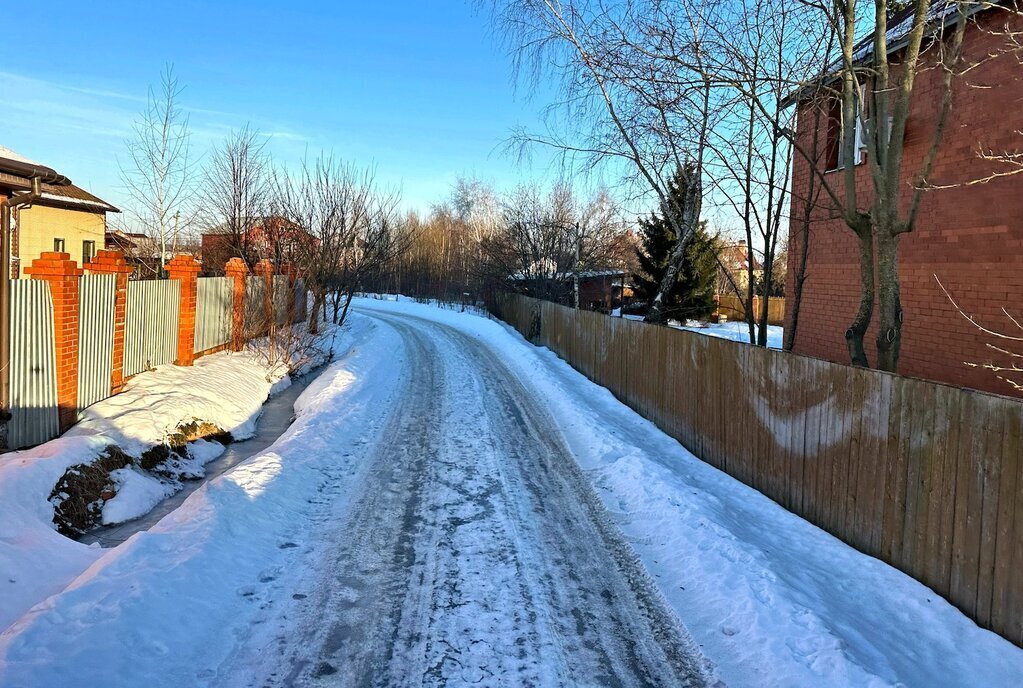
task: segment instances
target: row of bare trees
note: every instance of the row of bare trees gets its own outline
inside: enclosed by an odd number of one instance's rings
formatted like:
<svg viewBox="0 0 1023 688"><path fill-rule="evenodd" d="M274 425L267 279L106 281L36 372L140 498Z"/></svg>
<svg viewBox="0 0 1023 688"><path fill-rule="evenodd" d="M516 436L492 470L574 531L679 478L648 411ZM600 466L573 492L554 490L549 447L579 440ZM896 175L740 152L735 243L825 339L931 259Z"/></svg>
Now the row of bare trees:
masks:
<svg viewBox="0 0 1023 688"><path fill-rule="evenodd" d="M417 297L454 301L477 301L495 290L511 288L541 298L579 307L579 280L596 271L631 271L634 260L634 238L618 205L605 189L585 197L562 181L548 186L537 183L523 184L503 194L477 180L460 179L456 184L449 201L435 206L425 218L412 213L405 220L412 238L408 249L396 258L373 287L380 291L391 291Z"/></svg>

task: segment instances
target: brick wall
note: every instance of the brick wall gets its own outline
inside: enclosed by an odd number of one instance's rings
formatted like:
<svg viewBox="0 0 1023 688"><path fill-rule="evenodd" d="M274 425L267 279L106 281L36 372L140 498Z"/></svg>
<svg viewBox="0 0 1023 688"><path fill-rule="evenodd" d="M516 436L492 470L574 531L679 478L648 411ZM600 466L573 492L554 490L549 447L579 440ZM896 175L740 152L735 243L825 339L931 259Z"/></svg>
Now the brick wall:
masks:
<svg viewBox="0 0 1023 688"><path fill-rule="evenodd" d="M961 184L987 176L998 167L977 157L977 147L1013 151L1023 146L1023 67L1010 55L990 61L955 83L953 107L931 179L935 184L959 186L926 192L915 231L900 240L900 272L904 318L900 373L1005 394L1023 396L988 370L969 367L966 363L1007 365L1011 359L988 346L1005 344L975 328L956 311L935 280L936 275L964 309L989 328L1010 333L1015 329L1001 308L1023 317L1023 175L970 186ZM793 351L838 362L849 362L844 335L855 313L859 297L858 240L841 220L836 220L821 195L811 227L806 279ZM920 168L933 131L941 91L940 74L932 69L919 76L906 132L906 182ZM971 26L964 44L966 60L974 60L999 48L1005 40ZM806 160L796 156L793 172L793 218L801 216L810 170ZM801 242L794 219L788 266L786 327L791 325L794 277ZM813 134L813 119L809 106L800 107L798 132L803 145L809 150ZM861 207L867 207L868 171L866 163L857 168ZM1006 18L992 11L980 16L980 28L999 30ZM867 349L872 364L877 326L877 311L867 335ZM829 184L841 195L842 171L826 173Z"/></svg>

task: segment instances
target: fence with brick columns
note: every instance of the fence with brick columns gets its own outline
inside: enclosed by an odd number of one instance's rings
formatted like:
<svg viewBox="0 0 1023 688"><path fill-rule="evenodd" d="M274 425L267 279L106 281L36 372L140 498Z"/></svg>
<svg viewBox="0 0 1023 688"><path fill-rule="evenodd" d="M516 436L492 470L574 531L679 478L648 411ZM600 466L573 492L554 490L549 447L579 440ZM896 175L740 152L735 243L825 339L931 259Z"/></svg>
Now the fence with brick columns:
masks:
<svg viewBox="0 0 1023 688"><path fill-rule="evenodd" d="M177 352L174 362L179 365L192 365L197 357L222 349L223 345L195 352L195 346L199 263L191 256L177 256L166 265L170 279L179 282L180 290L174 305L178 313L177 322L163 318L156 327L149 317L167 306L158 299L147 301L140 297L168 291L154 288L168 283L164 281L128 282L132 268L119 251L101 251L83 268L91 274L114 275L112 307L113 334L106 346L110 346L110 395L122 392L126 379L126 369L145 369L150 358L147 349L139 349L139 342L176 342ZM79 409L79 370L83 364L81 358L81 279L84 272L66 253L46 252L23 272L34 280L47 282L52 299L57 417L58 431L63 432L77 421ZM245 305L247 267L239 258L233 258L226 264L225 273L232 285L232 298L228 307L231 324L231 349L237 351L245 347ZM262 261L254 271L267 282L264 294L268 323L275 320L275 304L272 287L275 268L269 261ZM293 288L287 306L290 312L297 300L295 270L283 265L281 273L289 276L288 285ZM140 365L127 366L129 344L133 346ZM131 289L135 289L135 303L130 299Z"/></svg>
<svg viewBox="0 0 1023 688"><path fill-rule="evenodd" d="M49 282L53 306L58 414L60 431L65 431L77 421L78 402L79 326L79 279L84 272L65 252L45 252L24 271L34 279Z"/></svg>

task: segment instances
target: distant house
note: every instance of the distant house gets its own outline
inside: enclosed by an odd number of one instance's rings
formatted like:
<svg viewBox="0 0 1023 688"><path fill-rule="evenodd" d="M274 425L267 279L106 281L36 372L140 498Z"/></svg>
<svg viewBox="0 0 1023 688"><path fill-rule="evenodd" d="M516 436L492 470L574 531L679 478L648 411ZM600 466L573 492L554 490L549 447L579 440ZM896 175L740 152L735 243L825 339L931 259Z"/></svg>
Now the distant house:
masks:
<svg viewBox="0 0 1023 688"><path fill-rule="evenodd" d="M722 295L734 295L737 288L743 295L749 283L749 254L745 239L738 242L721 246L718 257L719 263L719 274L717 282L718 293ZM754 280L759 280L763 274L763 267L754 254L753 263L753 272Z"/></svg>
<svg viewBox="0 0 1023 688"><path fill-rule="evenodd" d="M70 254L71 259L81 264L87 262L100 250L105 248L106 214L119 212L118 208L71 183L64 185L42 184L42 199L31 206L14 211L11 238L11 278L19 278L24 268L44 252L61 251ZM41 164L0 145L0 196L8 196L29 190L31 185L32 168L43 168Z"/></svg>
<svg viewBox="0 0 1023 688"><path fill-rule="evenodd" d="M125 257L128 264L133 266L135 278L150 279L159 275L160 269L160 249L157 243L150 237L143 233L128 232L116 229L108 229L105 235L105 248L120 251Z"/></svg>
<svg viewBox="0 0 1023 688"><path fill-rule="evenodd" d="M278 265L298 263L303 252L320 244L319 239L293 222L280 217L262 217L253 219L246 230L238 232L224 226L211 229L201 235L201 259L204 274L214 275L223 273L224 266L230 258L239 257L251 264L265 257Z"/></svg>
<svg viewBox="0 0 1023 688"><path fill-rule="evenodd" d="M566 305L573 305L575 301L575 288L578 281L579 298L578 302L581 309L608 313L621 307L623 299L632 296L632 289L626 282L626 272L615 269L582 271L578 273L561 273L552 277L540 277L528 275L514 275L508 279L513 288L520 293Z"/></svg>

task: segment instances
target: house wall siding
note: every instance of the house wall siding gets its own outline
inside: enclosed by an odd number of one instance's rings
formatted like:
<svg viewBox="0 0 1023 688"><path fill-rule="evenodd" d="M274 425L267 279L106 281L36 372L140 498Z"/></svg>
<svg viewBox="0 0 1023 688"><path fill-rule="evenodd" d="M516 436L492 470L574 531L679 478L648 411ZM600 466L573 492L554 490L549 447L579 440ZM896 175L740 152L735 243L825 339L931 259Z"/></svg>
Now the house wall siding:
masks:
<svg viewBox="0 0 1023 688"><path fill-rule="evenodd" d="M978 147L1010 151L1023 148L1023 72L1013 56L1003 56L990 61L955 83L952 110L931 178L935 184L959 186L925 192L915 232L902 236L900 247L900 273L904 319L900 373L1003 394L1023 396L989 370L966 365L1009 364L1012 359L989 346L1004 344L966 321L941 290L938 278L966 311L989 328L1010 333L1016 328L1000 309L1023 316L1023 175L967 186L963 183L987 176L997 168L977 156ZM811 225L807 272L793 351L841 363L849 360L844 334L856 311L859 299L858 240L827 206L821 194ZM941 91L940 72L930 69L919 76L906 133L905 189L923 162L935 124ZM791 327L795 277L801 245L799 228L810 171L809 163L797 155L794 166L792 220L786 294L786 327ZM980 17L980 30L971 26L964 43L967 60L974 60L1001 47L1005 40L983 30L1004 30L1005 16L991 11ZM805 104L799 112L799 134L806 149L812 144L813 116ZM860 207L867 207L868 169L866 163L857 168ZM878 319L876 310L866 339L870 363L876 362L874 347ZM825 175L840 196L843 172ZM1016 31L1023 26L1016 16Z"/></svg>
<svg viewBox="0 0 1023 688"><path fill-rule="evenodd" d="M22 268L26 267L45 252L52 252L54 248L53 241L57 237L65 239L65 251L75 263L83 264L83 241L94 241L96 252L104 249L106 223L104 214L36 205L19 211L19 221L17 254Z"/></svg>

